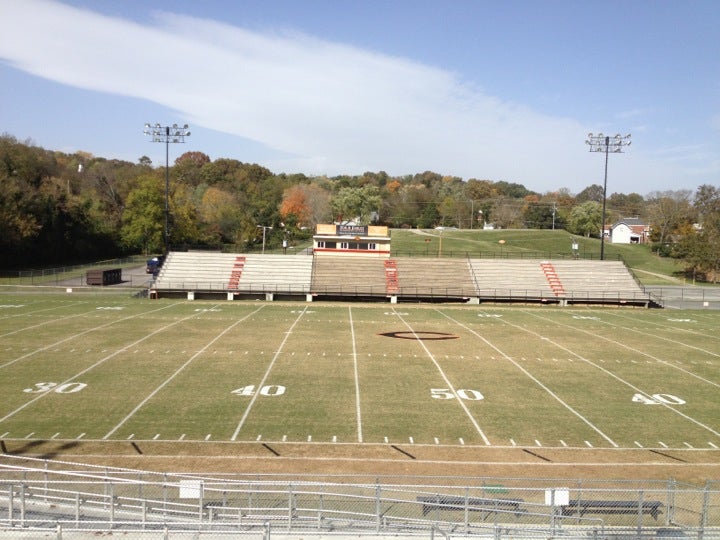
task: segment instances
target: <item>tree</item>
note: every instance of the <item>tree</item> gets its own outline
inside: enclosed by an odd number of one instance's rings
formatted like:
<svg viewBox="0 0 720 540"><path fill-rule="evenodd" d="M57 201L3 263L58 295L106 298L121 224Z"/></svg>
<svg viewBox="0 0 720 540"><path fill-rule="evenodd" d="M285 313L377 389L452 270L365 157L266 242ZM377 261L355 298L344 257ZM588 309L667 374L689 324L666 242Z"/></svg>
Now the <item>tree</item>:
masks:
<svg viewBox="0 0 720 540"><path fill-rule="evenodd" d="M562 221L559 216L552 214L556 213L553 205L549 203L535 202L530 202L523 211L523 215L525 222L525 226L530 229L544 229L561 228Z"/></svg>
<svg viewBox="0 0 720 540"><path fill-rule="evenodd" d="M654 192L648 195L647 211L651 228L651 239L658 243L661 247L670 240L673 233L692 221L691 216L690 190L679 190L677 191Z"/></svg>
<svg viewBox="0 0 720 540"><path fill-rule="evenodd" d="M570 213L567 225L567 229L570 233L588 237L601 234L602 209L600 204L594 201L587 201L573 208Z"/></svg>
<svg viewBox="0 0 720 540"><path fill-rule="evenodd" d="M153 176L145 176L140 181L138 186L129 194L122 217L121 238L125 247L132 250L140 250L145 254L161 252L164 247L164 188L160 179Z"/></svg>
<svg viewBox="0 0 720 540"><path fill-rule="evenodd" d="M307 202L305 191L302 186L297 185L285 190L279 212L285 222L292 216L296 223L303 224L309 222L310 213L310 209Z"/></svg>
<svg viewBox="0 0 720 540"><path fill-rule="evenodd" d="M698 223L690 229L680 242L682 255L686 263L695 275L698 271L715 284L720 277L720 189L710 185L701 185L695 195L693 206L697 213Z"/></svg>
<svg viewBox="0 0 720 540"><path fill-rule="evenodd" d="M587 187L579 193L577 194L575 198L578 203L581 203L589 201L593 201L598 203L602 203L604 191L603 186L595 184Z"/></svg>
<svg viewBox="0 0 720 540"><path fill-rule="evenodd" d="M372 214L380 209L381 199L379 189L375 186L369 185L361 188L353 188L351 187L343 188L331 199L331 207L338 221L345 221L356 220L360 224L369 224Z"/></svg>
<svg viewBox="0 0 720 540"><path fill-rule="evenodd" d="M198 209L203 231L202 238L211 245L226 243L234 243L241 223L240 213L240 206L235 195L215 186L211 186L204 190L199 205Z"/></svg>

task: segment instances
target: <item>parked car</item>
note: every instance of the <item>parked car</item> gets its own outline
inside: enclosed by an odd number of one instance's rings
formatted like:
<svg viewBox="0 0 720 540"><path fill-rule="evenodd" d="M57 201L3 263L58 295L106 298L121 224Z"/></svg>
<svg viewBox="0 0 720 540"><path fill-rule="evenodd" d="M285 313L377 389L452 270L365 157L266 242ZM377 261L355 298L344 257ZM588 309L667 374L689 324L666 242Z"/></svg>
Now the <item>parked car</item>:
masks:
<svg viewBox="0 0 720 540"><path fill-rule="evenodd" d="M156 275L159 271L164 261L164 256L159 256L151 258L147 261L146 266L146 273Z"/></svg>

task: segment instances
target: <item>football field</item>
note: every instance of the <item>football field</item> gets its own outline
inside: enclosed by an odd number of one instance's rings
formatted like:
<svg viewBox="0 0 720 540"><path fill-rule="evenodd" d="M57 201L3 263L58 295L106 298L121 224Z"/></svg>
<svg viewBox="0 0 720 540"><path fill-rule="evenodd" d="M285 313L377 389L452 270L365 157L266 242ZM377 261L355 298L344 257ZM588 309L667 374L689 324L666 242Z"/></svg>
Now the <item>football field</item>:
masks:
<svg viewBox="0 0 720 540"><path fill-rule="evenodd" d="M436 305L292 303L164 300L152 301L100 295L3 295L0 299L0 440L263 442L556 448L651 449L718 449L720 445L720 312L700 311Z"/></svg>

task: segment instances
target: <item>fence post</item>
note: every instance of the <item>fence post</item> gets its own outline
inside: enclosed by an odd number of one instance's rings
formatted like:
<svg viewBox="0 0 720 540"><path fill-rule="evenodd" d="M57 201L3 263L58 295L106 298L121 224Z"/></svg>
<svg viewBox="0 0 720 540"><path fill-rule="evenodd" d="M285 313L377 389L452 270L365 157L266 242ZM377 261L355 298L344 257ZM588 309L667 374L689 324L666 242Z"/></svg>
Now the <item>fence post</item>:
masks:
<svg viewBox="0 0 720 540"><path fill-rule="evenodd" d="M698 538L701 540L704 534L704 530L707 524L708 519L708 515L710 496L709 485L706 485L703 494L703 500L701 513L700 520L700 529L698 533Z"/></svg>
<svg viewBox="0 0 720 540"><path fill-rule="evenodd" d="M198 502L198 519L201 525L203 521L203 516L204 494L204 484L201 480L199 485Z"/></svg>
<svg viewBox="0 0 720 540"><path fill-rule="evenodd" d="M25 485L24 483L20 485L20 523L21 527L25 527Z"/></svg>
<svg viewBox="0 0 720 540"><path fill-rule="evenodd" d="M318 512L318 520L317 525L319 531L322 526L323 515L324 505L324 494L325 486L323 483L320 488L321 490L319 497Z"/></svg>
<svg viewBox="0 0 720 540"><path fill-rule="evenodd" d="M112 527L114 524L114 511L115 507L114 494L114 485L111 481L108 485L109 487L109 493L108 498L109 496L110 512L110 521Z"/></svg>
<svg viewBox="0 0 720 540"><path fill-rule="evenodd" d="M639 503L638 506L638 520L637 525L638 529L637 532L639 536L642 533L643 519L643 509L644 493L641 489L638 494Z"/></svg>
<svg viewBox="0 0 720 540"><path fill-rule="evenodd" d="M381 529L381 488L379 482L376 485L376 533L379 533Z"/></svg>
<svg viewBox="0 0 720 540"><path fill-rule="evenodd" d="M289 484L288 489L288 523L287 528L289 532L292 528L293 514L294 506L293 495L292 484Z"/></svg>
<svg viewBox="0 0 720 540"><path fill-rule="evenodd" d="M14 489L12 484L9 484L8 487L9 491L8 496L8 525L12 527L14 525L13 521L14 499L13 501L14 493Z"/></svg>
<svg viewBox="0 0 720 540"><path fill-rule="evenodd" d="M56 540L62 540L62 527L61 523L58 522L57 524L56 531Z"/></svg>
<svg viewBox="0 0 720 540"><path fill-rule="evenodd" d="M465 500L464 517L464 521L466 533L467 535L469 532L469 486L466 486L465 491Z"/></svg>

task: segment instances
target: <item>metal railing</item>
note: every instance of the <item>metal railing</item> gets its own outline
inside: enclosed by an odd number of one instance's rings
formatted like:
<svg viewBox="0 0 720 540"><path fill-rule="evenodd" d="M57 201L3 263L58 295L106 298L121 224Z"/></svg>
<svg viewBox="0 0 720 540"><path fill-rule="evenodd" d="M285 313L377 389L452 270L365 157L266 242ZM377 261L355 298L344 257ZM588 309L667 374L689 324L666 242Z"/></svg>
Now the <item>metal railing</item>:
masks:
<svg viewBox="0 0 720 540"><path fill-rule="evenodd" d="M442 478L406 479L407 483L397 483L397 478L364 483L302 476L290 480L269 476L212 476L159 474L128 470L95 468L37 460L29 465L13 465L11 459L0 461L0 533L4 537L21 536L31 531L54 534L57 539L74 532L122 533L125 538L158 531L166 537L193 532L197 535L262 533L268 539L271 530L285 534L398 536L403 535L481 536L495 538L594 538L645 537L720 538L720 491L715 483L700 487L667 482L602 482L561 480Z"/></svg>

